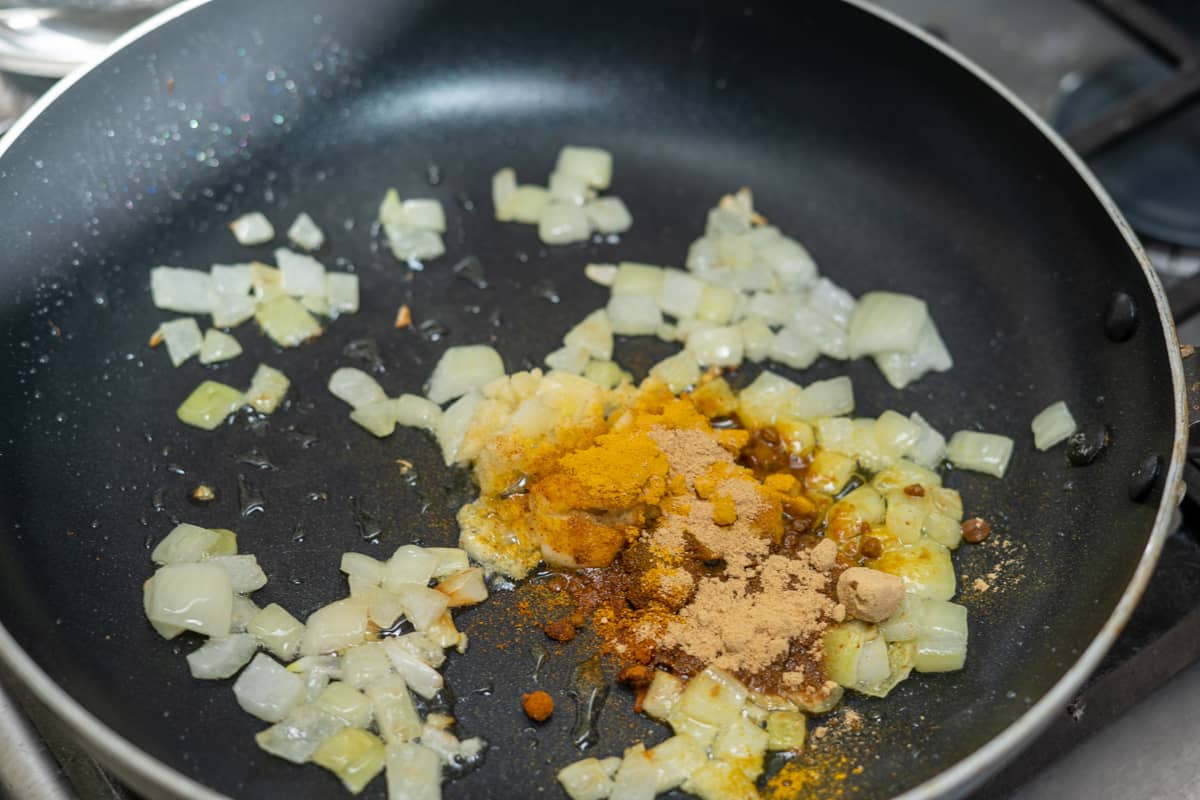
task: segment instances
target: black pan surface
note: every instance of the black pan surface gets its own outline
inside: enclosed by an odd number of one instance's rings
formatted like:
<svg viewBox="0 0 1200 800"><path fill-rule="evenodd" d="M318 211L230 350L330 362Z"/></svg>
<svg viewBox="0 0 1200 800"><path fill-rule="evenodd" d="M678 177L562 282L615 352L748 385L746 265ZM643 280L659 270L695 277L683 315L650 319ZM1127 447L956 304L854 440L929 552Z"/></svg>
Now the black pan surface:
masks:
<svg viewBox="0 0 1200 800"><path fill-rule="evenodd" d="M773 8L745 4L486 2L214 2L148 34L86 75L38 117L0 158L4 247L0 257L0 338L6 374L0 398L0 621L45 672L115 732L185 775L226 794L252 798L338 796L333 775L265 757L252 744L261 723L238 710L227 682L193 682L183 658L192 641L163 642L142 619L140 585L151 572L148 549L179 520L235 529L273 578L256 600L281 602L300 617L345 592L337 555L350 548L383 555L405 542L453 543L453 511L469 491L464 474L442 467L430 439L410 429L378 442L355 427L324 385L353 339L377 342L389 394L418 390L446 345L493 341L511 370L534 362L606 294L582 278L584 262L624 259L679 265L719 195L748 184L767 217L806 243L824 272L853 292L890 288L926 297L958 365L903 392L890 391L871 363L819 363L799 380L851 374L861 414L919 410L943 431L981 427L1018 439L1008 478L951 474L971 513L991 519L998 535L956 557L964 585L1001 566L990 592L963 594L972 614L970 660L959 674L915 676L884 701L849 702L871 719L867 733L843 742L850 763L865 767L843 785L861 797L888 796L926 781L996 737L1060 679L1112 614L1147 544L1157 508L1128 499L1127 476L1149 454L1170 458L1175 417L1167 343L1146 277L1111 216L1055 147L1001 96L931 47L852 5L826 1ZM222 366L174 368L145 341L166 314L151 307L147 271L158 263L194 267L270 256L270 247L241 249L224 226L248 210L263 210L282 232L301 209L315 217L330 239L319 255L331 265L352 264L364 283L363 308L309 345L280 352L248 324L235 331L247 354ZM553 772L580 756L567 741L573 709L565 694L587 642L551 651L536 683L532 647L548 644L536 629L512 627L519 588L461 616L473 646L446 669L463 730L493 743L483 768L447 786L447 797L558 796ZM544 250L531 227L495 223L489 197L490 174L508 164L527 180L544 180L562 143L601 145L616 154L615 188L637 220L621 241ZM243 386L260 360L282 369L294 382L289 405L263 424L242 419L210 435L181 427L173 409L205 377ZM378 248L370 224L387 186L406 196L437 196L449 210L448 254L415 275ZM1033 414L1064 398L1082 423L1110 425L1113 446L1091 467L1069 468L1063 450L1035 452L1027 426ZM616 688L602 714L597 754L617 754L636 737L663 738L665 729L632 715L630 695ZM1111 294L1130 292L1143 314L1129 342L1108 340L1101 319ZM560 697L560 713L533 730L520 714L519 694L541 685ZM449 330L437 343L390 325L400 303ZM449 271L465 255L480 257L492 286L480 291ZM642 370L667 351L637 340L619 346L626 363ZM239 479L265 497L265 511L240 516ZM198 508L186 496L201 480L217 488L218 501ZM363 541L355 509L382 522L378 542ZM264 471L238 459L258 447L278 469ZM415 487L396 468L398 457L417 465ZM385 796L380 780L364 796Z"/></svg>

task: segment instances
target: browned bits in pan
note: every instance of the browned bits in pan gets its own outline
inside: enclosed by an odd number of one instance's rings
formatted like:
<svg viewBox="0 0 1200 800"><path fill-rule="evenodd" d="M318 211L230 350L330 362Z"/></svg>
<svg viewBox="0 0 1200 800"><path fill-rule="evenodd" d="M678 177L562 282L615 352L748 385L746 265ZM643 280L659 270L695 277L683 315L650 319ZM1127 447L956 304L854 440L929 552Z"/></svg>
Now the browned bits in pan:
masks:
<svg viewBox="0 0 1200 800"><path fill-rule="evenodd" d="M925 491L922 485L914 483L904 487L903 492L910 497L925 497Z"/></svg>
<svg viewBox="0 0 1200 800"><path fill-rule="evenodd" d="M860 553L864 558L871 559L875 559L881 557L883 553L882 544L879 539L873 536L863 536L860 542Z"/></svg>
<svg viewBox="0 0 1200 800"><path fill-rule="evenodd" d="M963 522L961 528L963 537L967 542L975 544L980 543L987 539L992 533L991 527L986 521L978 517L974 517Z"/></svg>
<svg viewBox="0 0 1200 800"><path fill-rule="evenodd" d="M576 627L568 617L548 622L544 627L544 631L548 637L556 641L563 642L567 642L575 638L577 632Z"/></svg>
<svg viewBox="0 0 1200 800"><path fill-rule="evenodd" d="M635 689L643 689L649 686L653 678L653 669L643 665L635 665L623 668L616 679L621 683L627 685Z"/></svg>

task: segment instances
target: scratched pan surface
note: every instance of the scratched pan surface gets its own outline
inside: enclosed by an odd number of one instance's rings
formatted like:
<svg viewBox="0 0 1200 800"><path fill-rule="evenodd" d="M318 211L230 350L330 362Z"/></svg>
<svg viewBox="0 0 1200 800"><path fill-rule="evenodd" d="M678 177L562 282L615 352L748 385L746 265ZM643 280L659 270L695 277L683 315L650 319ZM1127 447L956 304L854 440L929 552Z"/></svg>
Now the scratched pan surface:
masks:
<svg viewBox="0 0 1200 800"><path fill-rule="evenodd" d="M211 2L149 33L85 76L40 115L0 158L0 339L5 370L0 403L0 622L43 671L113 732L179 773L221 793L249 798L337 796L336 779L315 766L296 767L258 753L251 737L262 726L237 708L227 682L193 682L182 656L195 642L159 640L141 618L140 584L151 571L148 550L178 520L236 529L273 578L255 599L281 602L300 617L345 592L337 555L351 548L383 556L403 542L453 543L452 511L468 492L464 475L441 466L429 437L407 429L379 442L355 427L324 385L354 339L376 342L389 394L418 390L446 345L492 341L511 370L537 361L577 319L606 298L580 274L585 261L627 259L679 265L719 194L748 184L770 220L807 243L823 271L854 292L892 288L926 297L957 362L954 370L895 393L869 363L818 363L802 381L849 372L862 414L918 409L944 431L980 426L1018 438L1008 478L952 475L971 512L993 520L998 537L955 558L969 580L1018 555L972 611L971 655L963 672L914 677L885 700L852 704L877 720L849 757L865 769L847 781L863 797L887 796L930 780L1004 731L1065 674L1114 610L1149 542L1157 505L1128 500L1127 475L1148 453L1170 458L1175 417L1168 345L1146 277L1110 215L1060 153L1000 95L932 47L851 5L818 2L791 9L635 2L561 8L551 2ZM248 324L235 331L247 354L222 366L173 368L145 340L166 314L151 307L146 272L157 263L194 267L270 256L270 247L240 249L224 227L232 217L262 209L281 231L303 209L329 234L319 257L361 275L363 307L310 345L280 352ZM531 650L542 635L514 625L520 589L460 615L473 645L446 668L463 730L492 742L483 768L446 787L450 798L555 795L554 770L572 760L570 678L583 649L552 650L535 683ZM637 220L620 242L542 249L533 228L493 222L488 180L504 164L529 181L543 181L562 143L601 145L615 153L615 188ZM258 425L244 419L210 434L183 428L173 409L205 377L243 386L259 361L281 368L294 382L288 407ZM370 224L386 187L441 200L449 212L448 254L414 275L375 247ZM1027 422L1055 399L1066 399L1082 423L1111 425L1114 445L1090 468L1070 469L1062 450L1034 452ZM636 737L661 738L664 730L631 714L629 694L616 688L602 713L595 753L614 754ZM1102 312L1113 291L1129 291L1143 312L1132 340L1117 345L1103 336ZM533 731L519 713L519 695L541 684L562 703L551 723ZM447 330L437 343L390 325L401 303ZM449 273L468 254L480 258L491 286L482 291ZM641 342L621 343L622 358L641 370L665 351ZM242 518L238 476L265 499L265 510ZM215 486L219 499L203 508L186 498L200 481ZM354 511L380 525L377 541L363 540ZM258 450L277 468L261 469L239 457ZM399 474L398 457L416 465L415 483Z"/></svg>

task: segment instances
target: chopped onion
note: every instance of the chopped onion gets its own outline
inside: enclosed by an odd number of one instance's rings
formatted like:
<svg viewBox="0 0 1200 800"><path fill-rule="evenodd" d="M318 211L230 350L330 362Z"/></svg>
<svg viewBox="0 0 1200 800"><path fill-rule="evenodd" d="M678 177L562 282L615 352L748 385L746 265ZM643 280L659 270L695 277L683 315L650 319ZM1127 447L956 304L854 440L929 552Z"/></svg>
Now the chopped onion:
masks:
<svg viewBox="0 0 1200 800"><path fill-rule="evenodd" d="M385 745L373 734L356 726L343 728L324 740L311 756L313 762L333 772L352 794L359 794L384 768L386 761Z"/></svg>
<svg viewBox="0 0 1200 800"><path fill-rule="evenodd" d="M253 278L250 264L234 264L230 265L214 264L210 266L211 288L217 294L240 295L247 295L253 287ZM152 285L153 283L153 270L152 272Z"/></svg>
<svg viewBox="0 0 1200 800"><path fill-rule="evenodd" d="M512 221L528 224L537 224L549 199L548 191L543 187L531 185L521 185L516 187L496 209L496 218L500 221Z"/></svg>
<svg viewBox="0 0 1200 800"><path fill-rule="evenodd" d="M801 302L802 295L787 293L763 292L756 292L741 311L743 316L758 316L770 326L779 327L787 324Z"/></svg>
<svg viewBox="0 0 1200 800"><path fill-rule="evenodd" d="M583 377L606 388L614 388L624 383L632 382L632 375L623 369L613 361L590 360L583 372Z"/></svg>
<svg viewBox="0 0 1200 800"><path fill-rule="evenodd" d="M704 288L695 316L697 319L719 325L724 325L731 320L738 303L738 293L732 289L709 285Z"/></svg>
<svg viewBox="0 0 1200 800"><path fill-rule="evenodd" d="M426 398L411 394L403 394L393 400L395 417L397 424L410 427L417 427L435 431L442 415L442 410L434 403Z"/></svg>
<svg viewBox="0 0 1200 800"><path fill-rule="evenodd" d="M931 318L926 321L914 350L910 352L900 351L876 354L875 360L878 367L888 381L894 388L901 389L931 371L945 372L953 366L952 358Z"/></svg>
<svg viewBox="0 0 1200 800"><path fill-rule="evenodd" d="M256 735L255 740L259 747L269 753L297 764L308 763L321 744L345 727L345 722L309 703L296 707L276 724Z"/></svg>
<svg viewBox="0 0 1200 800"><path fill-rule="evenodd" d="M427 396L431 401L440 405L470 392L505 374L503 362L496 349L486 345L471 345L450 348L442 355L429 380Z"/></svg>
<svg viewBox="0 0 1200 800"><path fill-rule="evenodd" d="M841 328L845 329L849 327L850 320L857 306L857 302L850 294L827 278L821 277L810 291L807 305L811 310L823 314L832 320Z"/></svg>
<svg viewBox="0 0 1200 800"><path fill-rule="evenodd" d="M517 180L515 171L509 167L504 167L494 174L492 180L492 196L494 215L499 221L505 221L499 215L499 210L507 201L517 189Z"/></svg>
<svg viewBox="0 0 1200 800"><path fill-rule="evenodd" d="M808 336L793 328L784 328L774 335L767 348L767 357L776 362L795 369L805 369L812 365L820 354L818 344Z"/></svg>
<svg viewBox="0 0 1200 800"><path fill-rule="evenodd" d="M438 755L431 750L418 744L410 742L395 743L390 741L387 747L387 764L386 773L388 796L389 800L440 800L441 794L440 786L442 765Z"/></svg>
<svg viewBox="0 0 1200 800"><path fill-rule="evenodd" d="M325 241L324 233L307 213L301 211L287 231L288 239L305 250L312 251L319 249Z"/></svg>
<svg viewBox="0 0 1200 800"><path fill-rule="evenodd" d="M394 640L420 660L431 667L438 668L445 662L445 655L443 647L429 637L425 632L411 632L394 638Z"/></svg>
<svg viewBox="0 0 1200 800"><path fill-rule="evenodd" d="M211 639L202 646L188 655L186 659L193 678L213 680L231 677L247 664L257 651L258 643L254 636L243 633L235 633L225 638Z"/></svg>
<svg viewBox="0 0 1200 800"><path fill-rule="evenodd" d="M305 683L305 699L310 703L315 701L332 680L340 678L341 674L340 659L335 655L321 655L319 656L307 656L300 658L287 667L288 671L301 676Z"/></svg>
<svg viewBox="0 0 1200 800"><path fill-rule="evenodd" d="M416 262L433 259L444 254L445 250L442 238L438 232L422 228L393 224L384 224L383 229L391 252L397 260L407 262Z"/></svg>
<svg viewBox="0 0 1200 800"><path fill-rule="evenodd" d="M849 323L849 350L852 358L896 351L905 352L915 352L929 318L926 304L917 297L889 292L870 292L860 297Z"/></svg>
<svg viewBox="0 0 1200 800"><path fill-rule="evenodd" d="M947 601L924 600L919 615L915 669L920 672L937 672L961 670L965 662L968 637L967 608Z"/></svg>
<svg viewBox="0 0 1200 800"><path fill-rule="evenodd" d="M269 650L283 660L290 661L298 655L304 634L304 625L284 608L276 603L271 603L265 607L252 619L247 627L247 632L253 635Z"/></svg>
<svg viewBox="0 0 1200 800"><path fill-rule="evenodd" d="M886 410L877 419L874 426L874 437L882 448L890 453L893 458L898 458L905 453L909 452L919 439L923 432L923 428L919 423L892 410Z"/></svg>
<svg viewBox="0 0 1200 800"><path fill-rule="evenodd" d="M683 681L674 675L660 670L656 670L643 700L643 709L651 718L661 721L665 721L678 701L683 689Z"/></svg>
<svg viewBox="0 0 1200 800"><path fill-rule="evenodd" d="M749 317L739 322L738 326L742 336L745 358L756 363L766 359L773 341L774 335L770 328L760 317Z"/></svg>
<svg viewBox="0 0 1200 800"><path fill-rule="evenodd" d="M787 291L803 290L815 284L818 278L816 265L809 253L799 242L787 237L770 238L771 239L756 249L756 254L775 273L781 288Z"/></svg>
<svg viewBox="0 0 1200 800"><path fill-rule="evenodd" d="M241 391L215 381L204 381L186 398L176 411L177 418L186 424L206 430L213 430L242 405L246 398Z"/></svg>
<svg viewBox="0 0 1200 800"><path fill-rule="evenodd" d="M662 315L654 297L649 295L615 295L609 299L606 309L613 333L621 335L652 335L663 322Z"/></svg>
<svg viewBox="0 0 1200 800"><path fill-rule="evenodd" d="M799 385L777 374L764 370L752 383L739 393L739 413L752 427L764 427L774 424L777 419L791 414L803 391Z"/></svg>
<svg viewBox="0 0 1200 800"><path fill-rule="evenodd" d="M458 459L458 453L474 413L484 398L478 391L472 391L461 398L444 411L436 429L435 434L442 451L444 462L448 465L455 463Z"/></svg>
<svg viewBox="0 0 1200 800"><path fill-rule="evenodd" d="M548 183L548 193L551 200L572 205L581 206L594 195L583 178L565 173L555 172L550 175Z"/></svg>
<svg viewBox="0 0 1200 800"><path fill-rule="evenodd" d="M301 304L309 311L315 315L328 317L332 316L327 298L323 292L314 292L303 295L300 299Z"/></svg>
<svg viewBox="0 0 1200 800"><path fill-rule="evenodd" d="M422 661L396 639L389 638L384 641L384 647L396 671L403 679L408 688L425 699L431 699L443 688L444 678L438 671Z"/></svg>
<svg viewBox="0 0 1200 800"><path fill-rule="evenodd" d="M424 551L433 555L437 558L437 564L432 575L433 578L440 578L460 572L470 567L467 552L461 548L437 547L425 547Z"/></svg>
<svg viewBox="0 0 1200 800"><path fill-rule="evenodd" d="M741 363L743 355L743 345L739 329L731 326L697 330L688 337L687 349L695 354L696 360L700 366L736 366Z"/></svg>
<svg viewBox="0 0 1200 800"><path fill-rule="evenodd" d="M850 414L855 407L852 382L848 376L840 376L829 380L815 382L804 388L792 405L792 414L801 419L812 419Z"/></svg>
<svg viewBox="0 0 1200 800"><path fill-rule="evenodd" d="M909 417L921 430L917 440L903 456L928 469L936 469L944 459L946 454L946 439L936 430L917 412L913 412Z"/></svg>
<svg viewBox="0 0 1200 800"><path fill-rule="evenodd" d="M201 349L199 353L199 361L203 364L210 364L234 358L243 352L241 346L233 336L211 328L205 332Z"/></svg>
<svg viewBox="0 0 1200 800"><path fill-rule="evenodd" d="M356 368L343 367L334 371L328 382L328 389L336 397L347 403L356 409L385 401L387 397L386 393L374 378L365 372Z"/></svg>
<svg viewBox="0 0 1200 800"><path fill-rule="evenodd" d="M265 586L267 582L267 577L259 565L255 556L248 554L241 555L225 555L213 556L206 560L210 563L217 564L229 573L233 591L239 594L249 594Z"/></svg>
<svg viewBox="0 0 1200 800"><path fill-rule="evenodd" d="M1059 401L1049 406L1041 412L1033 419L1031 427L1034 434L1035 446L1040 450L1045 451L1067 439L1077 430L1077 425L1065 402Z"/></svg>
<svg viewBox="0 0 1200 800"><path fill-rule="evenodd" d="M604 800L610 796L613 782L596 758L589 757L575 762L557 772L556 778L571 800Z"/></svg>
<svg viewBox="0 0 1200 800"><path fill-rule="evenodd" d="M598 264L590 263L585 266L584 274L587 278L596 284L607 287L611 287L615 281L619 266L610 264Z"/></svg>
<svg viewBox="0 0 1200 800"><path fill-rule="evenodd" d="M946 457L956 468L972 470L999 477L1003 477L1011 457L1013 448L1013 440L1006 436L963 430L953 433L946 450Z"/></svg>
<svg viewBox="0 0 1200 800"><path fill-rule="evenodd" d="M287 295L283 295L267 301L258 306L255 317L262 330L277 344L284 347L294 347L320 334L322 329L318 322L298 301Z"/></svg>
<svg viewBox="0 0 1200 800"><path fill-rule="evenodd" d="M406 588L413 586L426 587L439 564L439 555L412 544L399 547L385 565L382 577L384 588L391 592L397 593Z"/></svg>
<svg viewBox="0 0 1200 800"><path fill-rule="evenodd" d="M195 319L189 317L176 319L160 324L159 329L173 365L177 367L193 356L201 352L203 344L203 335Z"/></svg>
<svg viewBox="0 0 1200 800"><path fill-rule="evenodd" d="M448 600L447 596L425 586L410 584L400 586L395 593L400 598L404 608L405 615L417 630L422 631L434 624L438 620L448 607Z"/></svg>
<svg viewBox="0 0 1200 800"><path fill-rule="evenodd" d="M689 271L698 272L706 272L716 268L718 255L716 241L708 238L700 238L693 242L689 249L685 262L685 266Z"/></svg>
<svg viewBox="0 0 1200 800"><path fill-rule="evenodd" d="M538 220L539 237L544 244L554 245L585 241L591 235L591 226L587 216L581 207L561 202L551 201L544 206Z"/></svg>
<svg viewBox="0 0 1200 800"><path fill-rule="evenodd" d="M280 274L282 287L288 294L297 297L313 294L324 294L326 269L320 262L308 255L296 253L284 248L278 248L274 253Z"/></svg>
<svg viewBox="0 0 1200 800"><path fill-rule="evenodd" d="M665 271L662 267L634 262L622 262L618 267L611 289L612 296L657 296L663 284L665 276Z"/></svg>
<svg viewBox="0 0 1200 800"><path fill-rule="evenodd" d="M919 598L937 600L949 600L956 593L957 581L949 549L929 539L922 539L917 543L887 550L874 564L874 568L896 575L904 582L906 591Z"/></svg>
<svg viewBox="0 0 1200 800"><path fill-rule="evenodd" d="M633 219L626 206L620 198L611 196L596 199L589 202L584 206L584 211L592 227L597 231L604 234L618 234L627 231L632 225Z"/></svg>
<svg viewBox="0 0 1200 800"><path fill-rule="evenodd" d="M648 758L643 744L639 743L634 746L626 749L618 771L614 778L610 800L653 800L658 776L656 764Z"/></svg>
<svg viewBox="0 0 1200 800"><path fill-rule="evenodd" d="M151 558L156 564L190 563L199 562L210 556L217 555L232 555L237 553L236 538L230 531L227 536L221 532L185 523L181 523L173 528L154 549L151 554Z"/></svg>
<svg viewBox="0 0 1200 800"><path fill-rule="evenodd" d="M246 632L248 625L260 611L259 607L250 599L242 595L234 595L231 619L231 632L238 633Z"/></svg>
<svg viewBox="0 0 1200 800"><path fill-rule="evenodd" d="M603 149L575 146L565 146L559 152L554 172L578 177L591 187L602 190L608 188L611 181L613 161L611 154Z"/></svg>
<svg viewBox="0 0 1200 800"><path fill-rule="evenodd" d="M314 704L317 708L342 720L346 725L360 728L369 725L372 719L372 712L370 700L350 683L342 681L334 681L321 691Z"/></svg>
<svg viewBox="0 0 1200 800"><path fill-rule="evenodd" d="M545 365L552 369L578 375L583 373L590 359L588 353L580 349L569 346L565 346L548 354L544 360Z"/></svg>
<svg viewBox="0 0 1200 800"><path fill-rule="evenodd" d="M212 297L210 310L212 315L212 324L217 327L236 327L252 317L256 307L255 300L252 296L245 294L231 294L219 292Z"/></svg>
<svg viewBox="0 0 1200 800"><path fill-rule="evenodd" d="M587 316L565 335L563 341L565 345L582 351L592 358L603 361L611 360L613 351L613 331L605 309L598 309Z"/></svg>
<svg viewBox="0 0 1200 800"><path fill-rule="evenodd" d="M379 221L386 227L393 227L445 233L446 228L445 215L440 202L435 199L420 198L401 201L395 189L388 189L379 209Z"/></svg>
<svg viewBox="0 0 1200 800"><path fill-rule="evenodd" d="M355 313L359 310L359 283L357 275L349 273L333 272L326 272L324 282L324 294L328 302L329 309L333 316Z"/></svg>
<svg viewBox="0 0 1200 800"><path fill-rule="evenodd" d="M186 270L176 266L156 266L150 272L150 293L156 307L185 314L208 314L212 304L212 279L208 272L197 270Z"/></svg>
<svg viewBox="0 0 1200 800"><path fill-rule="evenodd" d="M179 627L219 639L228 635L231 622L233 592L228 571L217 565L205 562L170 564L160 567L155 574L153 588L149 599L147 615L151 621Z"/></svg>
<svg viewBox="0 0 1200 800"><path fill-rule="evenodd" d="M390 745L404 742L419 735L421 728L421 721L408 688L403 679L399 675L391 674L374 682L365 688L365 693L372 702L377 727L383 737ZM392 771L389 766L388 772L390 780Z"/></svg>
<svg viewBox="0 0 1200 800"><path fill-rule="evenodd" d="M649 755L655 766L657 774L654 789L655 793L664 793L681 786L688 776L705 764L708 759L705 749L697 740L687 734L678 734L660 743L650 751Z"/></svg>
<svg viewBox="0 0 1200 800"><path fill-rule="evenodd" d="M290 386L290 381L282 372L265 364L260 364L252 377L251 384L245 395L244 401L260 413L269 414L273 413L285 396Z"/></svg>
<svg viewBox="0 0 1200 800"><path fill-rule="evenodd" d="M331 603L312 613L305 622L305 629L301 644L301 653L305 655L315 655L333 652L363 642L367 632L367 607L365 603L352 597Z"/></svg>
<svg viewBox="0 0 1200 800"><path fill-rule="evenodd" d="M342 553L339 570L350 577L358 576L364 578L371 584L379 584L382 580L385 563L364 554L352 552Z"/></svg>
<svg viewBox="0 0 1200 800"><path fill-rule="evenodd" d="M342 658L342 679L357 689L363 689L393 674L393 667L381 642L371 642L347 649Z"/></svg>
<svg viewBox="0 0 1200 800"><path fill-rule="evenodd" d="M279 270L261 262L251 262L249 266L251 271L253 291L256 300L262 302L287 294L283 291L281 276Z"/></svg>
<svg viewBox="0 0 1200 800"><path fill-rule="evenodd" d="M244 215L234 220L229 227L238 242L243 245L257 245L265 243L274 238L274 229L268 219L260 212L253 212Z"/></svg>
<svg viewBox="0 0 1200 800"><path fill-rule="evenodd" d="M706 284L689 273L680 270L668 269L663 271L657 298L658 305L663 312L680 319L695 317L697 313Z"/></svg>
<svg viewBox="0 0 1200 800"><path fill-rule="evenodd" d="M487 599L488 593L481 568L470 568L459 573L444 578L437 584L436 589L447 596L450 608L472 605L482 602Z"/></svg>

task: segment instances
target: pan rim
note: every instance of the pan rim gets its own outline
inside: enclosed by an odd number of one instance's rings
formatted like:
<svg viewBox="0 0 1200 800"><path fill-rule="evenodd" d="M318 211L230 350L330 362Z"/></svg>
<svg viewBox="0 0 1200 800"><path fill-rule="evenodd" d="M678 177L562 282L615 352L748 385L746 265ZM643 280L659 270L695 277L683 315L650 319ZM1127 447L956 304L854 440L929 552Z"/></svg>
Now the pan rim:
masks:
<svg viewBox="0 0 1200 800"><path fill-rule="evenodd" d="M1180 348L1162 284L1124 216L1084 162L1048 124L993 75L944 42L905 19L866 0L840 0L930 46L968 72L1010 104L1052 144L1086 184L1117 227L1138 262L1149 285L1168 352L1175 413L1174 441L1154 523L1134 573L1115 608L1091 643L1046 694L984 746L927 781L897 796L894 800L918 800L961 796L973 789L1010 759L1066 705L1114 642L1142 596L1170 530L1173 511L1182 498L1182 471L1186 446L1187 404ZM38 700L70 728L90 752L139 790L153 794L214 800L226 797L145 752L109 727L48 676L0 622L0 659ZM1 158L37 118L72 87L109 58L151 32L203 6L212 0L183 0L130 29L95 59L59 81L30 107L0 139Z"/></svg>

